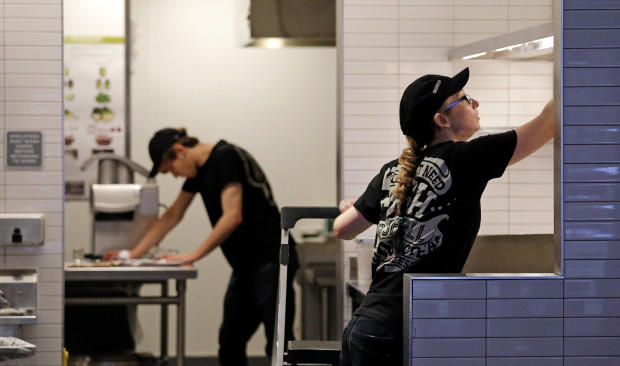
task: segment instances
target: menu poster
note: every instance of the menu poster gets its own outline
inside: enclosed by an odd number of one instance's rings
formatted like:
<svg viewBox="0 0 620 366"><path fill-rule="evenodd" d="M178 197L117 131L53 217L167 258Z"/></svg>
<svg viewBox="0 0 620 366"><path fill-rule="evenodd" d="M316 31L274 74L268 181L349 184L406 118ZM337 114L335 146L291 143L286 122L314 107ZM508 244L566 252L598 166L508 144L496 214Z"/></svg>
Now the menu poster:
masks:
<svg viewBox="0 0 620 366"><path fill-rule="evenodd" d="M65 159L65 195L67 199L84 199L88 197L90 185L97 180L97 162L93 163L86 170L82 169L84 162L95 153L104 152L125 156L126 151L125 90L125 50L124 37L73 37L65 37L64 52L64 137Z"/></svg>

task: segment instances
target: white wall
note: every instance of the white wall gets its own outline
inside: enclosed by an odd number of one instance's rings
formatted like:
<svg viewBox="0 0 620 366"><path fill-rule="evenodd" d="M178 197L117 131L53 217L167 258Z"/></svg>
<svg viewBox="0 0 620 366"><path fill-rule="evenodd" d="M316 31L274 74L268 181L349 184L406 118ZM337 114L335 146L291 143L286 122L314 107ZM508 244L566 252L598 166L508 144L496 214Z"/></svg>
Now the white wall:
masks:
<svg viewBox="0 0 620 366"><path fill-rule="evenodd" d="M409 83L427 73L453 75L466 66L470 66L470 76L466 91L480 102L481 134L503 131L526 122L537 114L552 96L552 63L544 61L509 62L505 61L448 61L447 53L450 48L507 32L552 21L551 0L343 0L343 54L343 100L342 117L343 135L341 188L345 199L355 198L361 194L370 180L384 163L399 156L405 144L398 122L398 105L402 92ZM531 157L508 169L502 178L492 181L488 186L481 202L482 208L481 234L553 233L553 147L548 144ZM344 280L349 278L349 258L355 255L355 242L345 242ZM345 296L344 319L350 318L350 300ZM362 235L374 238L374 226Z"/></svg>
<svg viewBox="0 0 620 366"><path fill-rule="evenodd" d="M243 147L255 156L269 177L278 205L335 205L336 199L336 50L332 48L291 48L276 50L239 48L235 36L236 23L241 14L235 14L235 2L226 0L210 1L186 0L133 0L131 5L133 35L131 93L131 158L150 168L147 148L148 140L156 130L168 126L185 126L190 134L210 143L222 138ZM188 283L187 356L216 355L218 330L221 320L223 298L230 269L219 250L197 263L199 278ZM196 247L211 230L201 199L197 196L182 222L164 241L163 246L186 252ZM155 307L142 307L138 312L144 335L138 346L138 351L159 352L159 313ZM75 243L88 237L87 206L76 204L71 212L72 224L66 228ZM161 203L171 204L183 183L169 176L158 177ZM249 355L263 355L264 336L261 330L248 345ZM175 312L172 306L170 316L173 320ZM145 294L157 289L145 288ZM173 321L169 332L174 335ZM172 343L170 353L176 352Z"/></svg>
<svg viewBox="0 0 620 366"><path fill-rule="evenodd" d="M5 0L0 2L0 109L0 213L43 213L45 220L45 241L41 247L0 247L0 268L36 268L38 272L38 308L36 324L22 326L22 338L38 347L33 357L12 362L1 363L5 365L21 365L54 366L62 364L62 317L63 313L62 252L62 212L63 208L62 171L62 9L60 0L37 1L31 0ZM41 169L10 169L5 166L5 137L7 131L41 131L43 141L43 163Z"/></svg>

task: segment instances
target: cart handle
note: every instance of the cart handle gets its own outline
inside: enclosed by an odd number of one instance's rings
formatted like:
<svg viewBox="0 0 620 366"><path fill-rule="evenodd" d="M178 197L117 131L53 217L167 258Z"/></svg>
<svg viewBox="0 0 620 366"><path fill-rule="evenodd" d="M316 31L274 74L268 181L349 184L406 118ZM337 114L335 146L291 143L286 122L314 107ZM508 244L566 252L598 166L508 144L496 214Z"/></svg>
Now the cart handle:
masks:
<svg viewBox="0 0 620 366"><path fill-rule="evenodd" d="M340 213L339 207L282 207L281 212L281 229L290 229L294 227L297 221L303 218L309 218L318 219L322 218L327 219L336 218Z"/></svg>

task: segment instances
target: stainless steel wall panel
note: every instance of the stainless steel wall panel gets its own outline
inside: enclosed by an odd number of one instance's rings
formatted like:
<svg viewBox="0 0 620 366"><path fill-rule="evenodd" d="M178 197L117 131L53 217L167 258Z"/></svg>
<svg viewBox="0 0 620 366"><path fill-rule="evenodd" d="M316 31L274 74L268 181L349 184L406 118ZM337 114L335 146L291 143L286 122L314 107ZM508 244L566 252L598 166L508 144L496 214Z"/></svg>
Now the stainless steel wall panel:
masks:
<svg viewBox="0 0 620 366"><path fill-rule="evenodd" d="M412 295L414 299L483 299L486 295L486 288L484 280L475 280L471 279L457 280L429 280L417 281L413 280Z"/></svg>
<svg viewBox="0 0 620 366"><path fill-rule="evenodd" d="M620 21L620 10L613 10L609 9L601 10L593 10L589 9L587 10L576 10L566 11L564 14L564 23L565 29L595 29L618 28L618 24Z"/></svg>
<svg viewBox="0 0 620 366"><path fill-rule="evenodd" d="M564 158L566 163L616 163L620 162L620 145L572 145L564 147ZM620 101L620 94L619 99Z"/></svg>
<svg viewBox="0 0 620 366"><path fill-rule="evenodd" d="M575 279L567 279L565 282L565 298L599 298L620 297L620 279L585 279L581 280Z"/></svg>
<svg viewBox="0 0 620 366"><path fill-rule="evenodd" d="M574 240L578 241L589 240L596 240L611 241L620 240L620 224L617 222L567 222L565 225L565 240Z"/></svg>
<svg viewBox="0 0 620 366"><path fill-rule="evenodd" d="M595 105L599 106L610 105L616 105L620 99L620 87L565 87L564 92L564 101L565 105ZM620 39L620 30L618 30L618 36ZM618 42L620 42L619 38Z"/></svg>
<svg viewBox="0 0 620 366"><path fill-rule="evenodd" d="M487 338L487 355L490 357L524 357L547 356L563 356L563 338L558 337L556 338Z"/></svg>
<svg viewBox="0 0 620 366"><path fill-rule="evenodd" d="M456 318L460 319L473 318L484 318L486 315L486 304L484 300L416 300L418 299L412 301L413 317L415 319L432 318Z"/></svg>
<svg viewBox="0 0 620 366"><path fill-rule="evenodd" d="M615 105L613 106L583 106L564 106L564 112L563 117L564 126L577 125L618 125L620 122L620 106ZM620 50L613 50L618 51L618 55L620 55ZM597 50L585 50L589 52ZM583 50L572 50L575 51L585 51Z"/></svg>
<svg viewBox="0 0 620 366"><path fill-rule="evenodd" d="M565 337L565 356L620 356L620 337Z"/></svg>
<svg viewBox="0 0 620 366"><path fill-rule="evenodd" d="M565 277L568 278L620 278L620 260L565 260Z"/></svg>
<svg viewBox="0 0 620 366"><path fill-rule="evenodd" d="M526 280L487 280L487 298L493 298L562 298L562 281L554 279L552 280Z"/></svg>
<svg viewBox="0 0 620 366"><path fill-rule="evenodd" d="M582 201L620 201L620 184L616 183L564 183L564 192L565 202ZM617 137L620 141L620 136Z"/></svg>
<svg viewBox="0 0 620 366"><path fill-rule="evenodd" d="M426 338L418 339L414 338L412 342L412 355L419 357L436 357L449 358L456 357L460 358L465 357L485 357L485 338L471 338L467 339L457 338L438 338L430 339Z"/></svg>
<svg viewBox="0 0 620 366"><path fill-rule="evenodd" d="M488 357L487 360L486 366L563 366L562 357L527 357L523 358L505 357Z"/></svg>
<svg viewBox="0 0 620 366"><path fill-rule="evenodd" d="M586 30L564 30L564 35L563 39L565 48L605 48L620 47L620 29L590 29Z"/></svg>
<svg viewBox="0 0 620 366"><path fill-rule="evenodd" d="M564 366L616 366L620 365L620 357L564 357Z"/></svg>
<svg viewBox="0 0 620 366"><path fill-rule="evenodd" d="M568 68L564 70L565 84L567 86L620 86L620 76L617 71L617 69L612 67L608 68L593 68Z"/></svg>
<svg viewBox="0 0 620 366"><path fill-rule="evenodd" d="M620 164L564 164L565 182L579 182L583 183L588 182L599 182L603 183L610 182L620 182Z"/></svg>
<svg viewBox="0 0 620 366"><path fill-rule="evenodd" d="M562 337L563 333L563 318L513 318L511 319L487 319L487 337L494 337L498 338L503 337Z"/></svg>
<svg viewBox="0 0 620 366"><path fill-rule="evenodd" d="M565 220L570 221L583 221L600 220L604 221L611 220L620 220L620 203L616 202L582 202L578 203L568 202L565 205Z"/></svg>
<svg viewBox="0 0 620 366"><path fill-rule="evenodd" d="M620 318L564 318L564 332L565 336L599 337L620 337Z"/></svg>
<svg viewBox="0 0 620 366"><path fill-rule="evenodd" d="M485 337L485 319L413 319L412 323L413 329L413 336L416 338L460 338L464 337L471 338L480 338Z"/></svg>
<svg viewBox="0 0 620 366"><path fill-rule="evenodd" d="M582 317L594 317L598 318L605 317L620 317L620 299L614 298L607 299L603 298L599 299L594 298L592 299L565 299L564 304L564 311L565 317L573 317L577 318Z"/></svg>
<svg viewBox="0 0 620 366"><path fill-rule="evenodd" d="M563 299L489 299L487 302L487 318L501 318L516 317L520 318L539 317L562 317L563 313Z"/></svg>
<svg viewBox="0 0 620 366"><path fill-rule="evenodd" d="M564 9L566 13L566 10L583 9L587 10L594 9L620 9L620 3L616 0L564 0Z"/></svg>

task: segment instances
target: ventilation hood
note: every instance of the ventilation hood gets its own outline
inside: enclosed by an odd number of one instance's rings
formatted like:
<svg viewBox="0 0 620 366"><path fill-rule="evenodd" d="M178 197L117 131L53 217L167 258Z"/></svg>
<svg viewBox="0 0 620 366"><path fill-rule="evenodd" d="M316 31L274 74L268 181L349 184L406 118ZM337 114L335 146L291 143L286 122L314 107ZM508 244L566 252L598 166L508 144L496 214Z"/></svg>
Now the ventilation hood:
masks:
<svg viewBox="0 0 620 366"><path fill-rule="evenodd" d="M245 46L256 46L270 48L275 48L289 46L335 46L335 19L336 5L335 0L249 0L249 12L246 18L249 31L249 40Z"/></svg>
<svg viewBox="0 0 620 366"><path fill-rule="evenodd" d="M486 39L450 49L448 53L449 60L488 59L505 59L509 60L540 59L552 60L553 56L554 36L553 22L552 22L508 33Z"/></svg>

